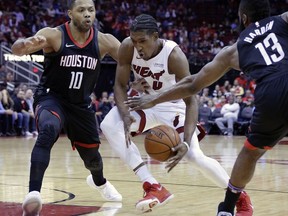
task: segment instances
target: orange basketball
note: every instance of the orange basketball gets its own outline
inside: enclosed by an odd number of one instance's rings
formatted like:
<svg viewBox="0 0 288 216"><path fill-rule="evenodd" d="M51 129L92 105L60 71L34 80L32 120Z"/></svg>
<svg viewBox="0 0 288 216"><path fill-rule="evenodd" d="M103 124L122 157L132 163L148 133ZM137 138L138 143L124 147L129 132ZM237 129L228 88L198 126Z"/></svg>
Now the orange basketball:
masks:
<svg viewBox="0 0 288 216"><path fill-rule="evenodd" d="M145 137L144 143L146 152L147 152L150 157L156 160L163 162L174 156L174 155L177 154L170 149L176 146L181 142L180 137L177 131L173 128L166 125L160 125L149 130Z"/></svg>

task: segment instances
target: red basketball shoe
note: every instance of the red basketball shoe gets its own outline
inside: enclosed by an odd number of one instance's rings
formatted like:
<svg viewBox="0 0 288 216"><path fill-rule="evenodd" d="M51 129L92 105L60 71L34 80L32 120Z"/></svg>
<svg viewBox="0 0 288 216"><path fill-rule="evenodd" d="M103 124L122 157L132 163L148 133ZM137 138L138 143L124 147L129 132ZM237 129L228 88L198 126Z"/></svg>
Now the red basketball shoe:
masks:
<svg viewBox="0 0 288 216"><path fill-rule="evenodd" d="M148 182L144 182L143 186L144 192L144 198L140 200L136 203L136 209L139 211L144 212L148 212L155 208L166 204L167 202L173 198L174 198L174 195L172 194L167 190L160 184L151 184Z"/></svg>
<svg viewBox="0 0 288 216"><path fill-rule="evenodd" d="M249 195L244 191L243 191L240 196L236 204L236 215L234 216L252 216L253 214L253 206L250 199Z"/></svg>

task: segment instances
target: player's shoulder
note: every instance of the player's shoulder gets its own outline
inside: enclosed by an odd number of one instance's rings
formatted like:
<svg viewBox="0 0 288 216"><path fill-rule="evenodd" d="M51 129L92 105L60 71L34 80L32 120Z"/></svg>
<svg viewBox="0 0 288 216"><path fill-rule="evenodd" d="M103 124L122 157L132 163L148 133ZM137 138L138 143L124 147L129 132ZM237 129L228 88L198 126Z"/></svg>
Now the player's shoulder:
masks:
<svg viewBox="0 0 288 216"><path fill-rule="evenodd" d="M134 45L132 39L130 37L126 37L121 43L120 49L125 49L127 51L133 51L134 49Z"/></svg>
<svg viewBox="0 0 288 216"><path fill-rule="evenodd" d="M283 20L287 23L288 23L288 12L284 12L286 13L283 13L280 15Z"/></svg>
<svg viewBox="0 0 288 216"><path fill-rule="evenodd" d="M116 37L111 34L107 33L105 33L98 31L98 36L97 34L98 40L101 44L102 42L105 43L109 43L107 44L111 43L115 42L115 41L120 43Z"/></svg>

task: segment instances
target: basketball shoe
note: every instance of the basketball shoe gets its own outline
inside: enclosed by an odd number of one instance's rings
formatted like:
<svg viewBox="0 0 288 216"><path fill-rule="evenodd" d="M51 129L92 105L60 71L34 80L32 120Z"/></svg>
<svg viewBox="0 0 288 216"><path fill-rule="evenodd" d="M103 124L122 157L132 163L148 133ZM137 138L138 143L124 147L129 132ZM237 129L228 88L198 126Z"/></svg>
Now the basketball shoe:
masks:
<svg viewBox="0 0 288 216"><path fill-rule="evenodd" d="M236 203L236 216L252 216L253 214L253 206L250 199L249 195L244 191L243 190L237 202Z"/></svg>
<svg viewBox="0 0 288 216"><path fill-rule="evenodd" d="M172 194L167 190L160 184L151 184L148 182L144 182L143 186L144 192L144 198L140 200L136 203L136 209L139 211L144 212L148 212L155 208L166 204L167 202L173 198L174 198L174 195Z"/></svg>
<svg viewBox="0 0 288 216"><path fill-rule="evenodd" d="M219 203L218 207L218 211L217 216L233 216L233 214L229 212L221 211L223 210L220 210L224 208L222 207L224 203L225 202L220 202L222 203Z"/></svg>
<svg viewBox="0 0 288 216"><path fill-rule="evenodd" d="M42 203L40 193L37 191L30 191L25 197L24 201L22 205L23 212L23 216L39 216L39 214L42 208Z"/></svg>
<svg viewBox="0 0 288 216"><path fill-rule="evenodd" d="M98 190L103 198L104 199L108 201L121 202L122 200L122 196L108 180L107 179L105 184L100 186L96 186L93 180L92 175L89 175L86 180L87 183L90 187Z"/></svg>

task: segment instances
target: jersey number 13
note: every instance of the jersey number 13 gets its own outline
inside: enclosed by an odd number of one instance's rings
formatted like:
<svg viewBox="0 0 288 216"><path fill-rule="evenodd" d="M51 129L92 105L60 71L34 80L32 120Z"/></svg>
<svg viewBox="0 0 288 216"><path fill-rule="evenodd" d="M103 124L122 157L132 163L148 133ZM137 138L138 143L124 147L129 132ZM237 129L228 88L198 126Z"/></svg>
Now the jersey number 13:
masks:
<svg viewBox="0 0 288 216"><path fill-rule="evenodd" d="M282 48L281 44L279 43L277 38L275 34L274 33L270 33L262 42L255 45L255 48L259 49L259 50L267 65L271 65L273 63L278 62L283 59L285 55ZM276 53L269 56L267 52L266 51L267 48L271 48L272 50L276 52Z"/></svg>

